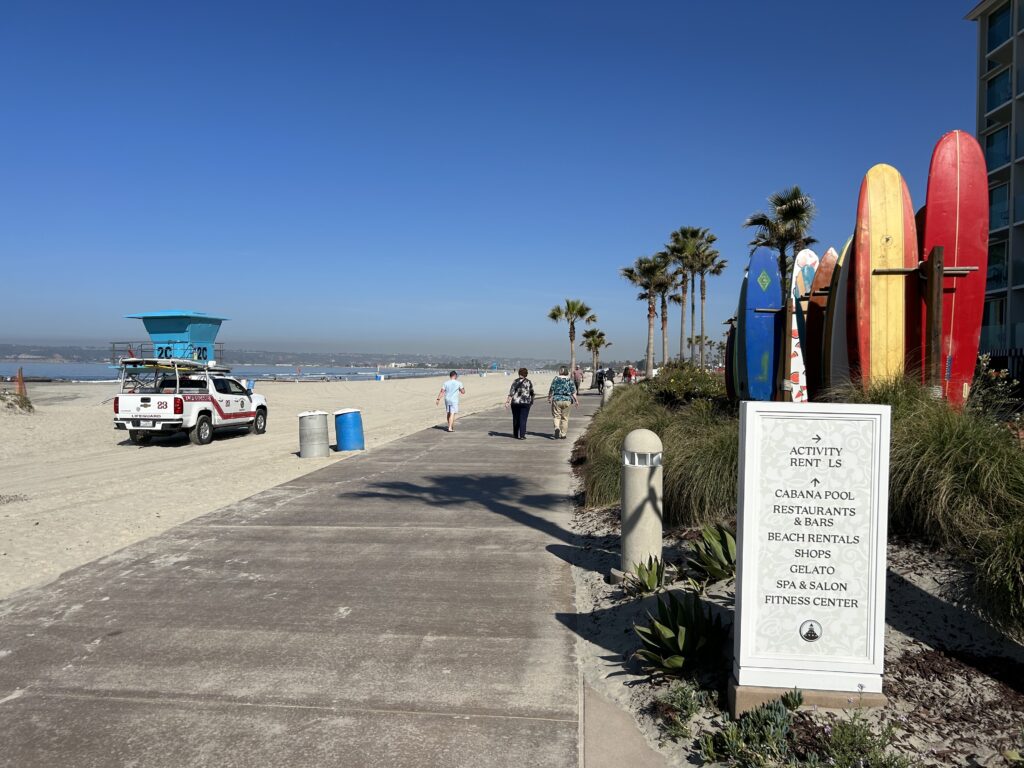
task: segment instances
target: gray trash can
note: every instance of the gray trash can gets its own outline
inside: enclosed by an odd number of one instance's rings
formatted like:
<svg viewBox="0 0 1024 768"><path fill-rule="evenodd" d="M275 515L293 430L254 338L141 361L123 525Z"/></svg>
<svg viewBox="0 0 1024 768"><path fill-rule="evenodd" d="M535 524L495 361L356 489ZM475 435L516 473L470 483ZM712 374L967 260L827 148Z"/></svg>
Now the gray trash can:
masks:
<svg viewBox="0 0 1024 768"><path fill-rule="evenodd" d="M326 457L330 456L329 437L328 414L322 411L308 411L299 414L299 437L300 447L299 454L300 458L307 458Z"/></svg>

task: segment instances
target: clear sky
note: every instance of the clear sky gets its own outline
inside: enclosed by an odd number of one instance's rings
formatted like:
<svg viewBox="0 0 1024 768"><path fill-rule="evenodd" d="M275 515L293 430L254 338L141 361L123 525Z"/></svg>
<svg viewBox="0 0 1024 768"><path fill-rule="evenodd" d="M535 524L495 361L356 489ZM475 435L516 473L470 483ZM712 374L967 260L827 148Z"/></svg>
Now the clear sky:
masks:
<svg viewBox="0 0 1024 768"><path fill-rule="evenodd" d="M567 329L546 319L547 310L567 297L583 299L595 310L618 358L643 356L647 313L618 269L661 249L670 231L684 225L711 227L730 268L709 283L708 333L717 338L735 305L751 233L739 225L775 191L797 183L814 198L820 211L811 234L839 249L852 230L860 178L873 163L888 162L904 172L916 207L922 203L931 149L944 131L975 128L977 25L962 18L975 3L943 0L606 2L602 0L291 2L180 2L7 0L0 13L0 341L83 343L142 337L141 324L123 314L182 307L229 317L220 340L247 348L567 357ZM678 309L669 322L673 351L678 345Z"/></svg>

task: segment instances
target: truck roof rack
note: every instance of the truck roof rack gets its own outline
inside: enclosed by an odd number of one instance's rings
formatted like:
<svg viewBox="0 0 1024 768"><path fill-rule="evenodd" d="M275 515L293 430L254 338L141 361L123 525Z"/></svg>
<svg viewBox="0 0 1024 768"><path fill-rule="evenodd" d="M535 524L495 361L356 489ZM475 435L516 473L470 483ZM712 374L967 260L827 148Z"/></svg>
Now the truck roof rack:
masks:
<svg viewBox="0 0 1024 768"><path fill-rule="evenodd" d="M230 372L230 368L222 365L208 364L203 362L179 358L136 358L122 358L120 364L127 368L152 368L171 371L176 369L200 372L225 373Z"/></svg>

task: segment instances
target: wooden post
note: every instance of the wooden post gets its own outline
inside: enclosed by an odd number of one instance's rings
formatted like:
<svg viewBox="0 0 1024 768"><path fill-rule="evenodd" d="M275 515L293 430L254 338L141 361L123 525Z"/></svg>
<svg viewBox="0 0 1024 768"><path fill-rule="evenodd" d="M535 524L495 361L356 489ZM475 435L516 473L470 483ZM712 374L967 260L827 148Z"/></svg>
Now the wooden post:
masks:
<svg viewBox="0 0 1024 768"><path fill-rule="evenodd" d="M27 388L24 379L22 367L19 367L15 381L16 382L15 391L17 395L27 397Z"/></svg>
<svg viewBox="0 0 1024 768"><path fill-rule="evenodd" d="M792 360L792 341L791 334L792 320L794 313L794 300L792 296L788 296L783 310L780 314L783 327L781 331L781 348L779 352L780 361L778 378L779 382L778 389L779 395L778 399L784 402L793 402L793 384L790 379Z"/></svg>
<svg viewBox="0 0 1024 768"><path fill-rule="evenodd" d="M925 333L925 356L926 364L925 373L927 386L942 387L942 355L941 344L942 332L944 256L943 246L934 246L926 263L926 310Z"/></svg>

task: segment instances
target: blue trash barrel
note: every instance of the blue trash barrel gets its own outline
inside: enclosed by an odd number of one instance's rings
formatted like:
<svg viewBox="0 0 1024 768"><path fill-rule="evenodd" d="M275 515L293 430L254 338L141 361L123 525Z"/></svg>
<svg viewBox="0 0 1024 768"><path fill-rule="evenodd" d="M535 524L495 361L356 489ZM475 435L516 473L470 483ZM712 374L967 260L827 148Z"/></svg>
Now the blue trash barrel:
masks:
<svg viewBox="0 0 1024 768"><path fill-rule="evenodd" d="M335 411L336 443L337 451L365 450L361 413L359 409L348 408Z"/></svg>
<svg viewBox="0 0 1024 768"><path fill-rule="evenodd" d="M385 381L387 377L383 374L378 373L376 374L375 375L375 380L378 381Z"/></svg>

